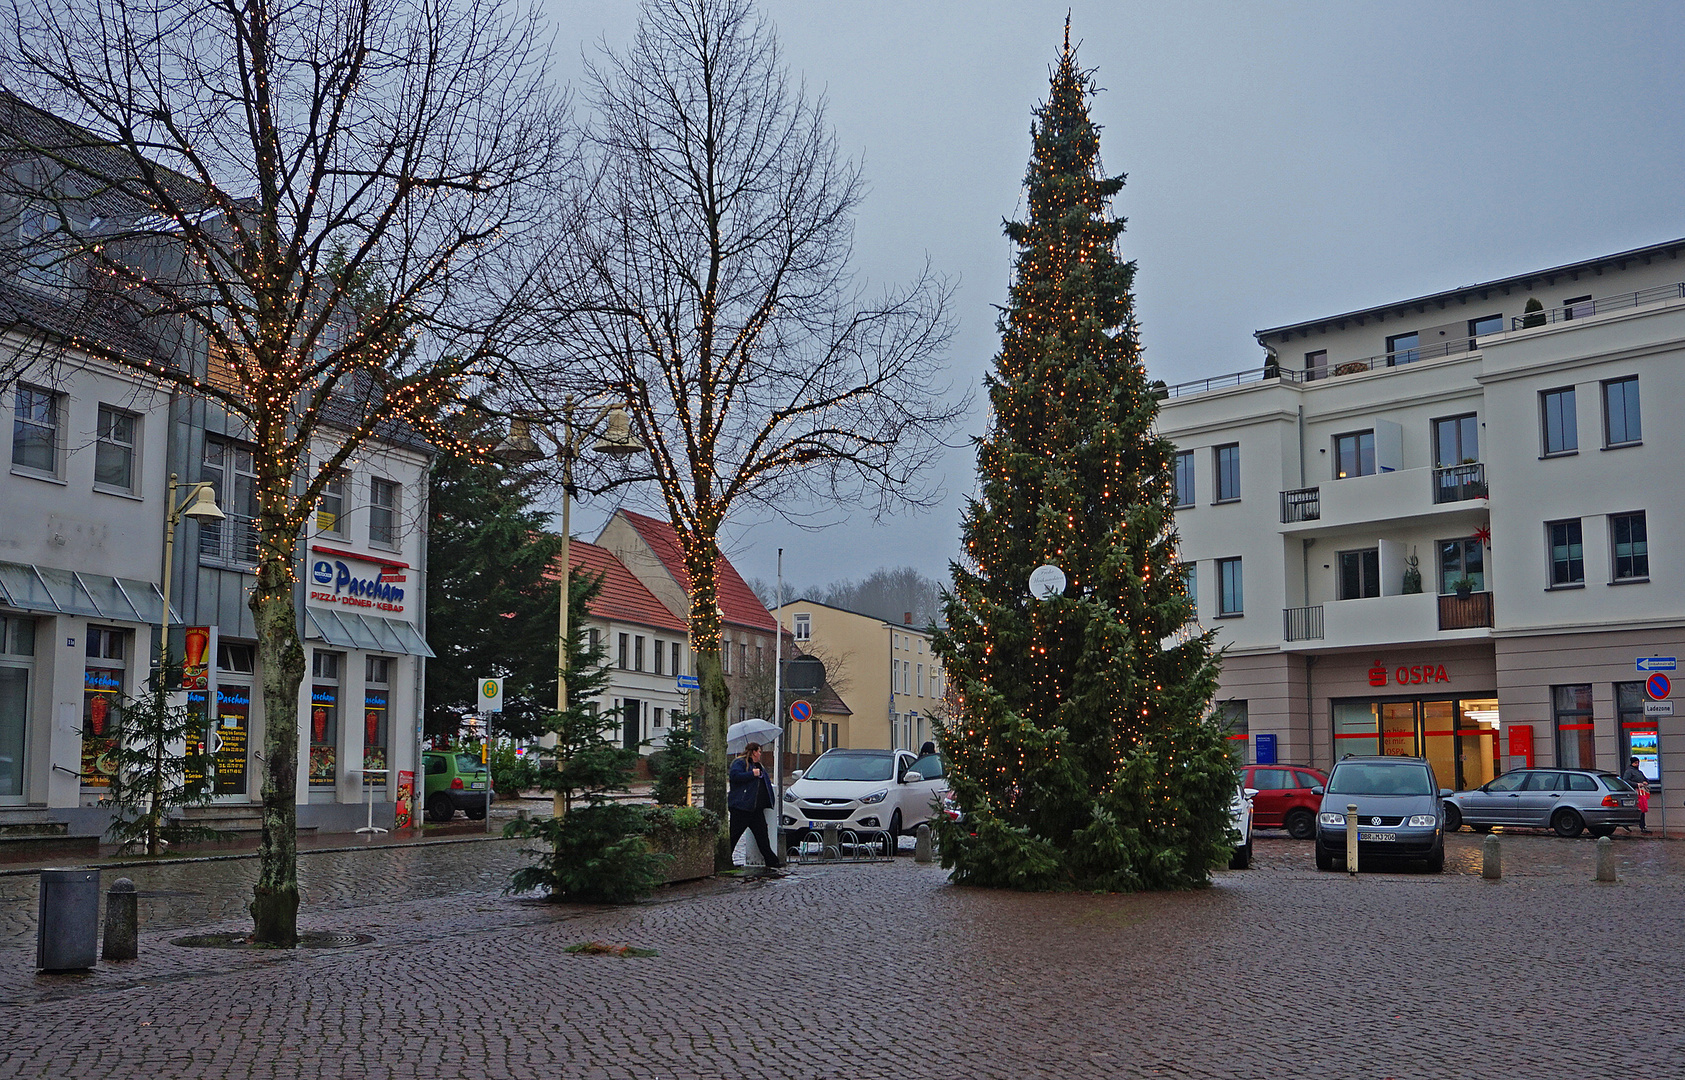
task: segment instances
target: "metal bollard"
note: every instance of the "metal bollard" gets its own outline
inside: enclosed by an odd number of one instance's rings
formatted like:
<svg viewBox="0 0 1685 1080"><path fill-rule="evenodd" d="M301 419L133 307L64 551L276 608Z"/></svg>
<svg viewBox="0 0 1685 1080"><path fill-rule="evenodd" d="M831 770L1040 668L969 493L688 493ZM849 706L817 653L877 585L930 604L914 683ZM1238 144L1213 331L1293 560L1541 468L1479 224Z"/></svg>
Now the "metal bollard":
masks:
<svg viewBox="0 0 1685 1080"><path fill-rule="evenodd" d="M39 895L37 969L50 972L92 969L97 960L98 944L99 870L54 868L40 870Z"/></svg>
<svg viewBox="0 0 1685 1080"><path fill-rule="evenodd" d="M130 960L138 958L138 897L132 879L118 878L107 893L107 907L101 957L105 961Z"/></svg>
<svg viewBox="0 0 1685 1080"><path fill-rule="evenodd" d="M1346 808L1346 866L1348 874L1354 876L1359 872L1358 855L1358 841L1357 804L1348 804Z"/></svg>
<svg viewBox="0 0 1685 1080"><path fill-rule="evenodd" d="M1605 836L1597 839L1596 882L1613 882L1617 881L1614 847L1611 837Z"/></svg>
<svg viewBox="0 0 1685 1080"><path fill-rule="evenodd" d="M916 862L923 863L929 863L933 861L932 850L931 831L928 824L921 824L918 828L916 834L915 853L914 857Z"/></svg>
<svg viewBox="0 0 1685 1080"><path fill-rule="evenodd" d="M1488 835L1484 840L1482 846L1482 877L1487 880L1500 880L1502 876L1501 847L1499 838L1494 835Z"/></svg>

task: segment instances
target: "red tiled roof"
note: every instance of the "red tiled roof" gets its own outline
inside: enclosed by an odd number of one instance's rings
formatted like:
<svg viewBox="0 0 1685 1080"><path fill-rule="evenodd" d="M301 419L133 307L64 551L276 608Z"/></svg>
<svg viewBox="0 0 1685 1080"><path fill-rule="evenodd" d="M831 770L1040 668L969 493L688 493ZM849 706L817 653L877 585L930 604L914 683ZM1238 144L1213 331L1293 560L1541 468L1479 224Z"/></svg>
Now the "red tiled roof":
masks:
<svg viewBox="0 0 1685 1080"><path fill-rule="evenodd" d="M602 588L597 598L590 603L589 610L594 616L607 620L621 621L682 634L687 633L687 624L669 611L609 550L587 542L572 540L569 547L570 563L591 573L602 575Z"/></svg>
<svg viewBox="0 0 1685 1080"><path fill-rule="evenodd" d="M716 566L718 602L726 623L740 627L771 632L777 628L777 622L723 554L716 549L718 555ZM688 596L691 586L677 533L669 523L621 508L618 512L623 515L649 546Z"/></svg>

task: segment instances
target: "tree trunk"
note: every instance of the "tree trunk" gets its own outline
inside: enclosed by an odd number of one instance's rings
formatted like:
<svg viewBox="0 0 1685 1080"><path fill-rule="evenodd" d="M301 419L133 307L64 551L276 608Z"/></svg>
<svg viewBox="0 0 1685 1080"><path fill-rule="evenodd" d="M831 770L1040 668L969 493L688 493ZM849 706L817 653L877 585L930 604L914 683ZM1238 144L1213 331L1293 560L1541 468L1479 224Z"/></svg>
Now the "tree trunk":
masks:
<svg viewBox="0 0 1685 1080"><path fill-rule="evenodd" d="M717 548L713 528L680 533L686 567L691 580L689 621L701 699L706 748L703 806L719 816L722 828L716 853L716 869L724 870L732 868L729 834L727 729L729 725L729 689L725 681L720 655L720 615L717 596Z"/></svg>
<svg viewBox="0 0 1685 1080"><path fill-rule="evenodd" d="M290 567L293 554L292 533L283 519L272 531L264 514L257 585L251 601L257 632L265 722L260 871L251 906L256 944L287 948L295 946L299 896L296 871L296 780L298 753L298 691L304 675L304 654L297 634ZM275 542L275 551L270 550L270 536L286 537Z"/></svg>

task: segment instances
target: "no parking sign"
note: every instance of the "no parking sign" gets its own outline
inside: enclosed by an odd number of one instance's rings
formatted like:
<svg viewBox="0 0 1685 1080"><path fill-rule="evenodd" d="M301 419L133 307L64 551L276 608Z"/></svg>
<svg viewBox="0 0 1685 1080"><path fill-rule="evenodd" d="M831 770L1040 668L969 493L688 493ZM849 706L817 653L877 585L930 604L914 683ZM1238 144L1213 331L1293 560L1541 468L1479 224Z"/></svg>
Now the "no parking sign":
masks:
<svg viewBox="0 0 1685 1080"><path fill-rule="evenodd" d="M789 712L792 721L803 722L810 720L812 716L812 707L806 700L797 700L790 705Z"/></svg>

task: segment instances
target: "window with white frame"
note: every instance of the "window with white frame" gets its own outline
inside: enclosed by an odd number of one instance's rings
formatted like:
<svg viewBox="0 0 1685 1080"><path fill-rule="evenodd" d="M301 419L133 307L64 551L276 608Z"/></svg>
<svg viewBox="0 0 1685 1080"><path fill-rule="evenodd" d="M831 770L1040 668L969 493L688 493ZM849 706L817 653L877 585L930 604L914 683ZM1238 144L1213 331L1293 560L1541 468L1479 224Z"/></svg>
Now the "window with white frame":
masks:
<svg viewBox="0 0 1685 1080"><path fill-rule="evenodd" d="M19 384L14 395L14 424L11 463L13 467L50 476L57 476L61 461L60 425L62 421L63 395L43 388Z"/></svg>
<svg viewBox="0 0 1685 1080"><path fill-rule="evenodd" d="M97 487L125 493L133 493L135 489L135 473L137 438L141 419L134 414L101 404L97 416L94 483Z"/></svg>
<svg viewBox="0 0 1685 1080"><path fill-rule="evenodd" d="M395 549L398 545L400 485L396 481L380 478L371 478L369 536L371 544Z"/></svg>
<svg viewBox="0 0 1685 1080"><path fill-rule="evenodd" d="M320 533L342 537L346 536L346 495L348 484L347 476L342 471L329 478L324 486L317 508L316 527Z"/></svg>
<svg viewBox="0 0 1685 1080"><path fill-rule="evenodd" d="M812 630L811 625L811 613L796 613L793 619L793 627L794 639L799 642L811 641Z"/></svg>
<svg viewBox="0 0 1685 1080"><path fill-rule="evenodd" d="M251 446L212 436L206 438L200 475L201 480L210 483L225 517L220 520L201 520L199 526L200 555L202 560L243 566L255 564L257 556L257 504L254 450Z"/></svg>

